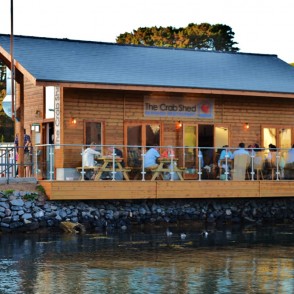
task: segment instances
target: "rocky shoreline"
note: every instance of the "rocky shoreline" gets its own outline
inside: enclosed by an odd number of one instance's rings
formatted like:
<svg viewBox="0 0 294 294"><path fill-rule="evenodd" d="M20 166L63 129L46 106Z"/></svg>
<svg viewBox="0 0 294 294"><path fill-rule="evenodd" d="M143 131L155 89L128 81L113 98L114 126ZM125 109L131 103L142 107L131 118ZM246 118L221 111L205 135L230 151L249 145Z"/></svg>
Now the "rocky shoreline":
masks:
<svg viewBox="0 0 294 294"><path fill-rule="evenodd" d="M294 222L294 198L238 199L198 199L146 200L122 200L104 201L100 200L94 201L52 201L46 200L42 193L28 191L6 190L0 192L0 231L4 232L25 231L31 231L41 229L60 229L60 224L65 221L82 224L86 229L86 231L102 231L106 229L111 229L126 230L138 225L146 224L154 224L158 225L171 224L188 221L200 222L204 224L238 224L251 223L253 224Z"/></svg>

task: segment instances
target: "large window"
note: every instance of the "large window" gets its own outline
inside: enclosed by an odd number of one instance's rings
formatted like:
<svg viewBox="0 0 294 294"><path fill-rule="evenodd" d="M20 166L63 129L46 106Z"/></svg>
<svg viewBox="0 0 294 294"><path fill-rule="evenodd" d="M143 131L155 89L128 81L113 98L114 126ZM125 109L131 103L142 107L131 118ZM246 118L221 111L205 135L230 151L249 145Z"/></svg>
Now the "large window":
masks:
<svg viewBox="0 0 294 294"><path fill-rule="evenodd" d="M125 123L126 144L130 147L127 148L127 160L129 166L140 166L141 154L142 153L141 146L150 146L161 145L161 124L156 122L146 122L142 123Z"/></svg>
<svg viewBox="0 0 294 294"><path fill-rule="evenodd" d="M286 148L291 148L292 136L291 128L287 128L277 127L279 128L272 127L266 128L268 127L264 127L263 130L263 146L264 148L268 148L269 144L273 144L279 148L283 148L288 149Z"/></svg>
<svg viewBox="0 0 294 294"><path fill-rule="evenodd" d="M54 87L52 86L47 86L49 87L45 87L45 118L47 119L54 118Z"/></svg>
<svg viewBox="0 0 294 294"><path fill-rule="evenodd" d="M102 139L102 123L100 122L85 122L85 144L89 145L93 142L94 142L98 145L102 145L103 144Z"/></svg>
<svg viewBox="0 0 294 294"><path fill-rule="evenodd" d="M291 128L287 128L279 127L278 128L272 127L266 128L268 127L264 127L263 130L263 146L264 148L268 148L270 143L271 144L272 144L279 148L281 148L281 154L283 157L286 156L287 151L290 147L291 149L292 141L292 130ZM268 150L266 150L266 155L268 152Z"/></svg>

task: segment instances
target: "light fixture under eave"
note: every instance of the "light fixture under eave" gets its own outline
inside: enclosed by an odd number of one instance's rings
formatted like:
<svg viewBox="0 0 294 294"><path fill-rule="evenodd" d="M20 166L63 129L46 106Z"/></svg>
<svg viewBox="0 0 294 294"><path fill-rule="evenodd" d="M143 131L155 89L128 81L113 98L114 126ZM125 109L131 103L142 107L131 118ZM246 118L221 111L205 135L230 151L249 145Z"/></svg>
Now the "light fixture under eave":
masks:
<svg viewBox="0 0 294 294"><path fill-rule="evenodd" d="M182 122L181 121L177 121L176 126L176 128L177 130L181 128L182 126Z"/></svg>
<svg viewBox="0 0 294 294"><path fill-rule="evenodd" d="M250 128L249 123L245 123L244 127L245 129L249 129Z"/></svg>
<svg viewBox="0 0 294 294"><path fill-rule="evenodd" d="M71 118L71 124L76 124L77 122L76 118Z"/></svg>

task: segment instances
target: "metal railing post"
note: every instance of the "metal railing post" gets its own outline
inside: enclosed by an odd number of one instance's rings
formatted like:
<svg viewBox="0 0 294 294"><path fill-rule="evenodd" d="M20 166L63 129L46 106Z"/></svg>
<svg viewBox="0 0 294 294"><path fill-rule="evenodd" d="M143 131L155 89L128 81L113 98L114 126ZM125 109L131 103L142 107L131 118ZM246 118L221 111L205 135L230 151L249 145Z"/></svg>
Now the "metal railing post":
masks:
<svg viewBox="0 0 294 294"><path fill-rule="evenodd" d="M7 178L7 184L9 184L9 172L10 174L9 169L9 154L8 147L6 147L5 152L5 156L6 154L5 159L5 167Z"/></svg>
<svg viewBox="0 0 294 294"><path fill-rule="evenodd" d="M53 173L54 175L53 166L53 158L54 150L53 152L54 148L53 150L54 145L50 145L49 147L49 151L50 165L50 172L49 170L50 177L51 182L53 179Z"/></svg>
<svg viewBox="0 0 294 294"><path fill-rule="evenodd" d="M175 180L174 179L174 159L173 161L174 155L172 151L169 155L171 159L170 177L171 177L170 180L171 181Z"/></svg>
<svg viewBox="0 0 294 294"><path fill-rule="evenodd" d="M251 149L251 157L250 155L251 159L251 180L254 181L254 174L255 176L254 167L254 159L255 155L253 149Z"/></svg>
<svg viewBox="0 0 294 294"><path fill-rule="evenodd" d="M113 145L112 150L112 155L111 153L112 157L112 173L111 171L112 175L112 181L115 181L115 173L116 175L115 166L115 159L116 155L115 151L115 147Z"/></svg>
<svg viewBox="0 0 294 294"><path fill-rule="evenodd" d="M198 154L198 166L199 170L198 171L198 176L199 174L198 180L201 181L202 169L202 165L201 167L202 163L202 160L203 156L200 148L199 147Z"/></svg>
<svg viewBox="0 0 294 294"><path fill-rule="evenodd" d="M145 159L145 148L142 147L142 154L141 152L142 160L142 173L141 171L142 177L142 181L145 181L145 174L146 174L144 166L145 164L144 165Z"/></svg>
<svg viewBox="0 0 294 294"><path fill-rule="evenodd" d="M84 155L85 149L84 151L84 146L82 146L82 154L81 152L82 158L82 165L81 176L81 180L84 181L85 180L84 175L85 177L84 164Z"/></svg>
<svg viewBox="0 0 294 294"><path fill-rule="evenodd" d="M225 161L225 180L228 181L228 177L229 173L228 168L228 158L229 156L228 151L226 148ZM220 168L222 168L221 166Z"/></svg>
<svg viewBox="0 0 294 294"><path fill-rule="evenodd" d="M35 170L35 176L37 180L38 177L38 156L37 158L38 154L38 146L35 146L35 168L34 172Z"/></svg>
<svg viewBox="0 0 294 294"><path fill-rule="evenodd" d="M276 179L278 182L280 173L279 170L279 163L280 153L278 149L276 152L277 153L276 158L276 169L277 167L276 174Z"/></svg>

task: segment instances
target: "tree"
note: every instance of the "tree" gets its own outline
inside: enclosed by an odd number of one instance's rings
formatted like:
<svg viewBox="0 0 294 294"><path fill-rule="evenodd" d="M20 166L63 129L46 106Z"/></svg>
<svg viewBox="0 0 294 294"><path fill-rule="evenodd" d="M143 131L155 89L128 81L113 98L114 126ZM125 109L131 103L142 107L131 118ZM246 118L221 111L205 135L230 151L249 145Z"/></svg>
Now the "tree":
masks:
<svg viewBox="0 0 294 294"><path fill-rule="evenodd" d="M141 27L131 33L126 32L117 36L116 42L120 44L129 44L149 46L184 48L199 49L223 51L230 51L234 52L239 51L240 48L233 46L237 44L234 40L234 33L229 26L221 24L212 25L208 23L195 24L191 22L186 28L162 27Z"/></svg>
<svg viewBox="0 0 294 294"><path fill-rule="evenodd" d="M6 95L6 67L3 62L2 63L0 59L0 134L2 135L1 140L3 140L6 142L13 142L14 140L14 124L12 119L6 115L2 107L2 102Z"/></svg>

